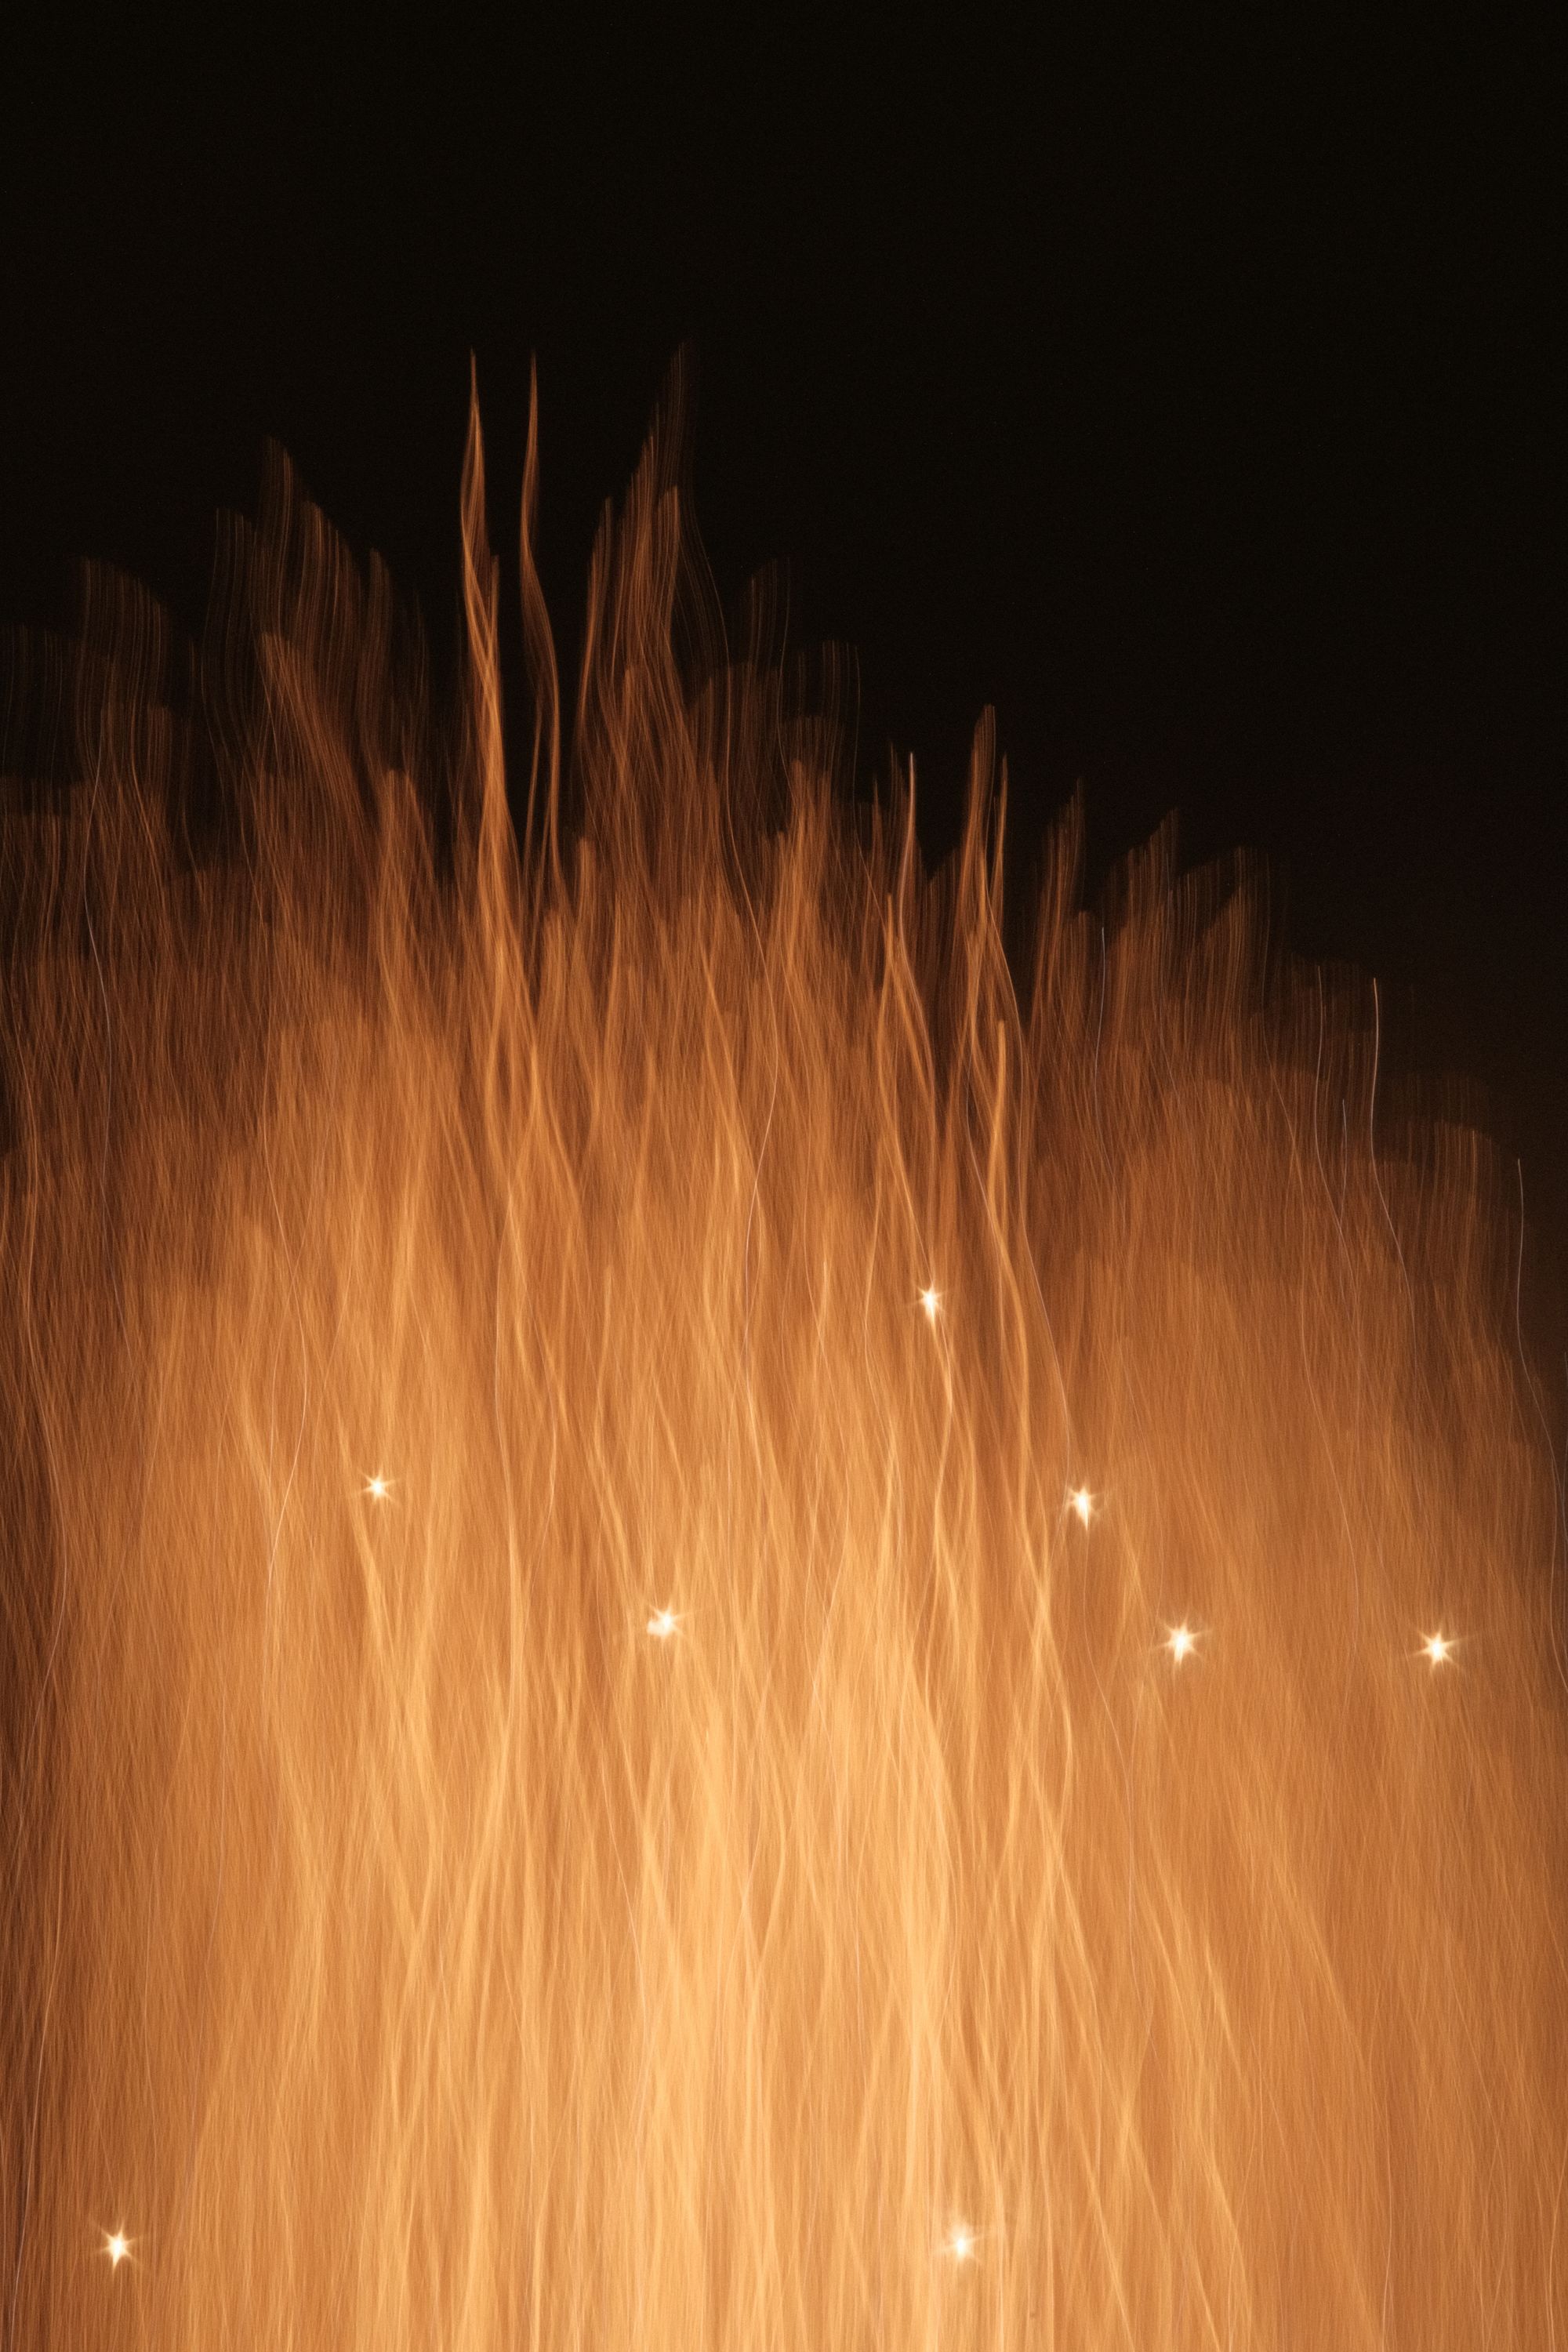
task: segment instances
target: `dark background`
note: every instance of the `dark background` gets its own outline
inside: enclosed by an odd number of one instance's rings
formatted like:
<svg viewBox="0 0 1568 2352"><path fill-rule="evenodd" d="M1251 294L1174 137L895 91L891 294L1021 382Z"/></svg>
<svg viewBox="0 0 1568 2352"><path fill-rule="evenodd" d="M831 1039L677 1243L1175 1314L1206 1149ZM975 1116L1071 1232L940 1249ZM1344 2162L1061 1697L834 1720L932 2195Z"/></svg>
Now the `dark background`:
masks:
<svg viewBox="0 0 1568 2352"><path fill-rule="evenodd" d="M1017 37L958 10L930 37L892 11L884 50L832 16L744 12L744 35L616 18L426 35L250 32L216 10L204 31L62 22L13 36L0 187L0 623L68 620L74 557L104 555L142 577L192 626L202 613L216 507L254 505L263 436L279 438L353 545L383 551L441 648L455 639L458 483L471 350L477 353L498 541L510 541L531 354L541 372L545 583L570 647L599 503L622 491L668 361L689 341L697 364L698 517L724 594L769 558L785 561L794 641L845 640L859 654L861 770L886 774L890 743L916 755L932 850L950 841L969 732L983 704L996 705L1022 851L1080 778L1087 797L1091 887L1173 807L1191 859L1249 844L1273 861L1289 942L1378 976L1390 1059L1432 1082L1460 1071L1488 1091L1487 1122L1524 1170L1527 1318L1559 1348L1568 1208L1568 839L1564 677L1562 53L1491 10L1332 38L1276 20L1238 33L1194 11L1163 41L1097 11L1093 33L1055 32L1017 9Z"/></svg>

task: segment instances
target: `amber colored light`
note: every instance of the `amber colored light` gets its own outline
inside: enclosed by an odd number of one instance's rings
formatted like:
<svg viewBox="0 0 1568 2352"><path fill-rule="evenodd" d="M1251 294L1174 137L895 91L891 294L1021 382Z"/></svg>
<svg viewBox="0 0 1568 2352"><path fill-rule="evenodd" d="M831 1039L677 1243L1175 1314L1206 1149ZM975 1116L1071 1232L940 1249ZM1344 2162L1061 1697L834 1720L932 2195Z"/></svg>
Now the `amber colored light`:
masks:
<svg viewBox="0 0 1568 2352"><path fill-rule="evenodd" d="M100 592L71 677L63 788L5 787L0 1454L5 1492L0 2341L182 2352L870 2352L870 2347L1458 2352L1568 2343L1565 1768L1552 1455L1510 1337L1508 1269L1485 1147L1451 1128L1372 1153L1373 1053L1355 996L1270 966L1250 868L1178 880L1165 838L1131 861L1105 924L1077 912L1078 815L1068 813L1046 856L1031 951L1004 954L1002 794L983 727L960 855L927 875L907 793L853 817L832 728L754 663L716 669L666 450L654 447L593 568L584 671L567 730L525 531L522 610L537 713L531 775L502 777L496 597L476 429L464 485L468 687L458 735L436 731L389 600L280 476L260 528L228 537L200 722L148 607Z"/></svg>

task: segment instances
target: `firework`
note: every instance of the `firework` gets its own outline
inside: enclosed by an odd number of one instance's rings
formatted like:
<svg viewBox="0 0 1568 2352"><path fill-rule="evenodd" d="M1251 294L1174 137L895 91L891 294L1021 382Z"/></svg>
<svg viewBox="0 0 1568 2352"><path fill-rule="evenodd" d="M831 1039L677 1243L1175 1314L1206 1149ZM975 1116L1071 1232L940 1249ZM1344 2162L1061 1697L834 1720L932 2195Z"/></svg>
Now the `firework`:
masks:
<svg viewBox="0 0 1568 2352"><path fill-rule="evenodd" d="M1077 912L1077 814L1052 839L1025 961L1003 953L1003 800L988 726L977 738L962 852L928 876L906 789L853 824L832 731L753 663L694 677L677 656L684 534L667 446L655 444L593 566L583 676L567 729L525 526L522 597L538 724L509 809L478 425L464 482L468 670L463 727L439 748L378 574L366 582L281 474L260 527L234 536L196 706L173 709L148 610L100 604L75 667L69 777L13 793L5 815L4 1467L5 2341L20 2347L675 2347L1550 2346L1568 2322L1559 2214L1568 2141L1563 1756L1552 1460L1514 1359L1486 1150L1457 1129L1374 1157L1366 1024L1313 974L1268 973L1249 870L1178 879L1164 840L1131 861L1112 920Z"/></svg>

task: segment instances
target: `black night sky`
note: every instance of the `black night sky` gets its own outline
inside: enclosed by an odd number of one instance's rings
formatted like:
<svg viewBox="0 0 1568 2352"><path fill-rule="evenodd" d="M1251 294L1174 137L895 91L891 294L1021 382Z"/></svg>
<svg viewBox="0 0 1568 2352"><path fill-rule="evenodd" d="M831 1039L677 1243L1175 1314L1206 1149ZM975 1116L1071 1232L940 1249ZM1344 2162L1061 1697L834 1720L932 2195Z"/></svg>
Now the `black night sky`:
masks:
<svg viewBox="0 0 1568 2352"><path fill-rule="evenodd" d="M996 706L1021 854L1079 779L1087 794L1091 887L1174 807L1190 859L1246 844L1269 856L1288 942L1378 976L1391 1059L1433 1085L1458 1072L1484 1090L1487 1123L1525 1171L1528 1319L1560 1347L1568 1231L1568 710L1565 707L1563 57L1482 10L1333 37L1259 11L1244 33L1184 9L1158 42L1096 9L1092 33L883 12L885 50L842 13L732 12L727 32L558 10L483 39L432 11L425 35L257 31L214 9L200 34L62 21L11 43L0 268L0 624L68 622L76 558L104 556L148 582L188 626L201 615L217 508L254 506L263 439L277 438L356 549L380 549L441 650L456 635L458 485L471 350L477 356L498 542L510 543L531 355L540 368L545 583L569 647L599 504L621 494L671 355L693 351L697 514L721 592L733 601L759 564L784 563L793 642L843 641L858 655L860 771L885 776L892 746L916 756L932 850L947 845L973 720Z"/></svg>

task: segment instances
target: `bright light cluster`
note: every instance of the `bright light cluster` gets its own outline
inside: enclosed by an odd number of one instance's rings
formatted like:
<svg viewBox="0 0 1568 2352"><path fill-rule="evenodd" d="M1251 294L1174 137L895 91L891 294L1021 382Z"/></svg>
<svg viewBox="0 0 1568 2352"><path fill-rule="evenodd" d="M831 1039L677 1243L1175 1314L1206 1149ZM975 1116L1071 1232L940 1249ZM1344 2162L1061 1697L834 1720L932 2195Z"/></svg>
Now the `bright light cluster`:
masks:
<svg viewBox="0 0 1568 2352"><path fill-rule="evenodd" d="M1163 1644L1174 1664L1181 1665L1196 1654L1198 1633L1187 1621L1168 1627ZM646 1633L656 1641L668 1642L679 1630L679 1619L668 1605L655 1609L647 1620ZM1455 1645L1452 1637L1439 1631L1423 1638L1420 1654L1435 1667L1452 1660ZM1095 1511L1095 1496L1088 1486L1080 1486L1068 1491L1068 1508L1088 1528ZM379 1472L367 1478L362 1491L376 1502L389 1498L392 1482ZM940 1299L933 1286L921 1294L921 1305L934 1322Z"/></svg>
<svg viewBox="0 0 1568 2352"><path fill-rule="evenodd" d="M691 2352L1077 2347L1566 2348L1568 1714L1552 1676L1553 1460L1531 1433L1472 1155L1435 1138L1415 1181L1381 1187L1357 1022L1273 962L1247 875L1177 882L1168 844L1145 854L1104 926L1072 916L1082 817L1063 818L1027 957L1010 957L983 782L959 867L938 881L896 809L841 826L826 752L773 672L694 673L679 592L677 468L649 467L627 542L604 541L558 810L552 674L527 594L539 786L526 840L510 826L478 444L469 457L462 735L434 759L423 677L395 691L393 607L279 481L279 524L226 540L223 657L198 675L228 713L191 701L139 605L97 650L68 750L90 773L3 797L0 903L0 1463L4 1467L0 2156L6 2347L241 2352ZM212 744L225 822L167 833Z"/></svg>

